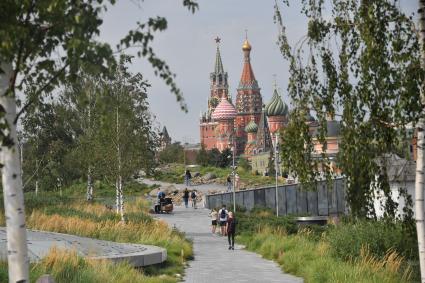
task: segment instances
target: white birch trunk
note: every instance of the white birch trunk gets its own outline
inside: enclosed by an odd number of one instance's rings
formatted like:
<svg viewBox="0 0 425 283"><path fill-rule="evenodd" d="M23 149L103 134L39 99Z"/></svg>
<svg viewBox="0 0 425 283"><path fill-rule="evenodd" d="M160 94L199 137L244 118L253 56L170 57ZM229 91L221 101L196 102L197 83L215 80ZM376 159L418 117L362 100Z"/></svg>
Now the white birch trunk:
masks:
<svg viewBox="0 0 425 283"><path fill-rule="evenodd" d="M87 176L87 201L92 201L93 199L93 183L92 179L91 166L89 166Z"/></svg>
<svg viewBox="0 0 425 283"><path fill-rule="evenodd" d="M119 189L120 205L120 209L121 221L124 222L125 222L124 206L123 193L123 187L121 174L118 179L119 179Z"/></svg>
<svg viewBox="0 0 425 283"><path fill-rule="evenodd" d="M2 145L1 149L2 177L7 233L8 264L9 282L29 282L29 265L27 245L27 236L25 220L24 197L22 184L20 163L17 144L16 124L14 122L16 115L16 104L15 97L11 95L5 96L6 92L9 87L9 83L12 73L12 64L3 64L0 65L3 72L0 73L0 104L6 111L4 119L7 121L9 128L8 133L14 144L13 146L9 147Z"/></svg>
<svg viewBox="0 0 425 283"><path fill-rule="evenodd" d="M87 176L87 201L92 201L93 199L93 187L92 174L92 170L91 161L89 161L88 171ZM90 140L92 137L92 126L91 115L92 95L92 89L89 89L89 95L88 114L87 133L88 133Z"/></svg>
<svg viewBox="0 0 425 283"><path fill-rule="evenodd" d="M425 119L421 118L417 125L417 154L416 167L415 190L415 204L416 224L418 241L419 257L420 264L421 282L425 283L425 243L424 208L424 169L425 161L424 148L425 142L424 135ZM425 69L425 0L418 0L419 6L418 12L419 18L419 36L421 52L421 67ZM425 94L422 88L421 94L422 110L422 114L424 113L425 99ZM425 82L423 82L422 87L425 87Z"/></svg>
<svg viewBox="0 0 425 283"><path fill-rule="evenodd" d="M119 214L120 212L120 200L119 183L118 179L117 177L115 186L116 190L116 213Z"/></svg>
<svg viewBox="0 0 425 283"><path fill-rule="evenodd" d="M121 171L122 167L121 160L120 141L120 138L119 133L120 135L119 126L119 106L118 108L119 103L117 103L116 114L116 137L117 147L116 145L117 153L117 167L118 181L117 179L118 185L118 198L119 212L121 216L121 221L125 222L124 211L123 193L122 184L122 178Z"/></svg>
<svg viewBox="0 0 425 283"><path fill-rule="evenodd" d="M38 159L36 159L36 174L35 189L35 194L38 195L39 189L39 163Z"/></svg>

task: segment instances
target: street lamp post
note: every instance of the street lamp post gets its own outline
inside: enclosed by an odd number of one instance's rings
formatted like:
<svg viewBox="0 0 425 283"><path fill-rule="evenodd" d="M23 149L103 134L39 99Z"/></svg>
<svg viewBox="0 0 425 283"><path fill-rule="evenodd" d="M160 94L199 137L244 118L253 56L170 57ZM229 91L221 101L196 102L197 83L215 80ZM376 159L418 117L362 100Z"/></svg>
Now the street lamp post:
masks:
<svg viewBox="0 0 425 283"><path fill-rule="evenodd" d="M235 158L235 153L236 147L234 139L234 137L232 137L232 148L231 146L232 152L232 167L233 185L233 209L234 213L236 212L236 208L235 193Z"/></svg>
<svg viewBox="0 0 425 283"><path fill-rule="evenodd" d="M276 211L276 215L278 218L279 214L279 210L278 185L278 163L279 165L278 158L278 145L279 133L277 132L275 133L274 150L275 168L275 195Z"/></svg>

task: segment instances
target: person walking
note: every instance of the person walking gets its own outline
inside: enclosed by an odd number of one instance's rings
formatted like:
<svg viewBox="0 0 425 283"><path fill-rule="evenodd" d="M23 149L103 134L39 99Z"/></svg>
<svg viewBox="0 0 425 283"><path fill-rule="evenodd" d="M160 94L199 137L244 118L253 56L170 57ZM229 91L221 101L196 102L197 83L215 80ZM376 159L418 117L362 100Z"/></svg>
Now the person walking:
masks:
<svg viewBox="0 0 425 283"><path fill-rule="evenodd" d="M220 226L221 230L221 235L224 236L227 234L226 228L228 216L228 211L226 209L226 205L223 205L221 209L220 209L218 213L219 217Z"/></svg>
<svg viewBox="0 0 425 283"><path fill-rule="evenodd" d="M191 194L192 206L195 210L197 208L196 203L196 196L197 198L196 190L192 190Z"/></svg>
<svg viewBox="0 0 425 283"><path fill-rule="evenodd" d="M186 186L190 186L190 182L192 177L190 171L188 170L186 170L185 175L185 184Z"/></svg>
<svg viewBox="0 0 425 283"><path fill-rule="evenodd" d="M232 183L230 175L228 175L227 178L227 192L231 192L232 190Z"/></svg>
<svg viewBox="0 0 425 283"><path fill-rule="evenodd" d="M212 233L214 235L215 235L217 224L218 213L216 209L214 208L213 208L210 213L209 216L211 217Z"/></svg>
<svg viewBox="0 0 425 283"><path fill-rule="evenodd" d="M234 216L233 212L229 212L229 215L227 221L227 233L229 246L229 250L234 250L234 241L236 229L236 220Z"/></svg>
<svg viewBox="0 0 425 283"><path fill-rule="evenodd" d="M240 180L240 178L238 174L235 175L235 180L234 189L235 191L239 190Z"/></svg>
<svg viewBox="0 0 425 283"><path fill-rule="evenodd" d="M161 211L161 203L164 199L165 197L165 193L159 189L158 188L157 198L157 202L155 206L155 211L156 213L160 213Z"/></svg>
<svg viewBox="0 0 425 283"><path fill-rule="evenodd" d="M187 188L186 187L183 194L183 198L185 205L185 207L188 208L189 192Z"/></svg>

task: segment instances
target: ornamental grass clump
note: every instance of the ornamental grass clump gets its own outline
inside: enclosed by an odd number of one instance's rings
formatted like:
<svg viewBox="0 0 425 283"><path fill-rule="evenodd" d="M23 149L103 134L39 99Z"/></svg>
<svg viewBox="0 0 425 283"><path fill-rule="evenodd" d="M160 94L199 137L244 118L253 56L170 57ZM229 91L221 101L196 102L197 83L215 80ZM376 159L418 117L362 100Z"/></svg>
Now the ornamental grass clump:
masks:
<svg viewBox="0 0 425 283"><path fill-rule="evenodd" d="M76 251L59 249L54 247L49 252L41 261L32 266L32 277L35 279L42 274L51 274L57 282L91 283L98 282L110 283L117 282L142 282L146 283L161 282L175 282L175 279L169 276L163 276L159 278L150 277L145 275L142 270L137 270L126 262L116 263L106 260L99 260L84 258L77 255Z"/></svg>
<svg viewBox="0 0 425 283"><path fill-rule="evenodd" d="M58 201L55 205L56 195L51 199L47 199L44 207L41 201L36 200L32 201L31 209L27 211L27 226L31 229L49 231L118 242L143 244L160 246L167 250L167 259L164 263L153 266L143 267L144 276L141 281L130 276L128 280L123 277L117 279L118 281L109 280L109 278L116 278L111 275L104 280L97 275L92 280L93 268L97 270L108 269L111 263L93 263L89 260L71 256L66 263L67 269L55 272L61 278L56 282L177 282L177 274L183 274L186 261L192 258L193 252L191 242L186 240L184 234L174 229L170 229L164 221L155 221L148 213L150 204L140 197L128 202L125 208L127 221L123 223L115 211L110 209L103 204L72 201ZM56 265L50 264L46 266L39 265L31 270L31 276L40 275L38 271L46 271L56 270ZM74 272L75 264L79 265L83 277L64 277L60 274L68 273L68 269ZM7 265L0 263L0 282L8 282L3 277L7 275ZM46 259L51 263L60 258L54 254L60 252L55 250L50 253L50 257ZM125 273L126 268L132 268L124 265L114 271ZM0 209L0 225L4 224L4 213ZM62 264L58 262L58 267Z"/></svg>
<svg viewBox="0 0 425 283"><path fill-rule="evenodd" d="M397 254L394 250L390 250L381 258L373 256L369 250L365 247L359 251L359 257L348 260L344 260L335 256L332 250L332 243L326 240L325 234L318 240L312 239L310 235L312 231L308 229L302 229L296 234L288 235L280 229L276 229L269 227L265 227L252 234L242 234L237 239L245 245L248 249L259 253L266 258L274 260L281 266L284 271L302 277L306 282L321 283L326 282L357 283L384 282L388 283L405 282L411 282L412 274L411 268L407 264L404 258Z"/></svg>

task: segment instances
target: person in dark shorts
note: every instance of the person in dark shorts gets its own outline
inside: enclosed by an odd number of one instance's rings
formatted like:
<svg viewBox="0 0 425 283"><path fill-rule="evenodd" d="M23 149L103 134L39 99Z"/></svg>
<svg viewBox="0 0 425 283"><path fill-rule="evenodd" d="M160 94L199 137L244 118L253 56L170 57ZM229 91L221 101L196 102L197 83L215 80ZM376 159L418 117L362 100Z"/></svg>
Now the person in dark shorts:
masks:
<svg viewBox="0 0 425 283"><path fill-rule="evenodd" d="M217 224L218 213L215 208L213 208L210 213L209 216L211 217L212 233L214 235L215 235Z"/></svg>
<svg viewBox="0 0 425 283"><path fill-rule="evenodd" d="M188 208L189 192L187 188L186 187L183 194L183 198L185 205L185 207Z"/></svg>
<svg viewBox="0 0 425 283"><path fill-rule="evenodd" d="M234 241L236 229L236 220L232 212L229 212L229 215L227 221L227 233L229 246L229 250L234 250Z"/></svg>
<svg viewBox="0 0 425 283"><path fill-rule="evenodd" d="M219 210L218 214L221 230L221 235L224 236L227 234L226 228L228 216L228 211L226 209L226 205L223 205L221 209Z"/></svg>
<svg viewBox="0 0 425 283"><path fill-rule="evenodd" d="M190 197L191 196L192 203L192 207L195 209L197 209L196 203L197 199L196 200L197 196L196 190L192 190Z"/></svg>

